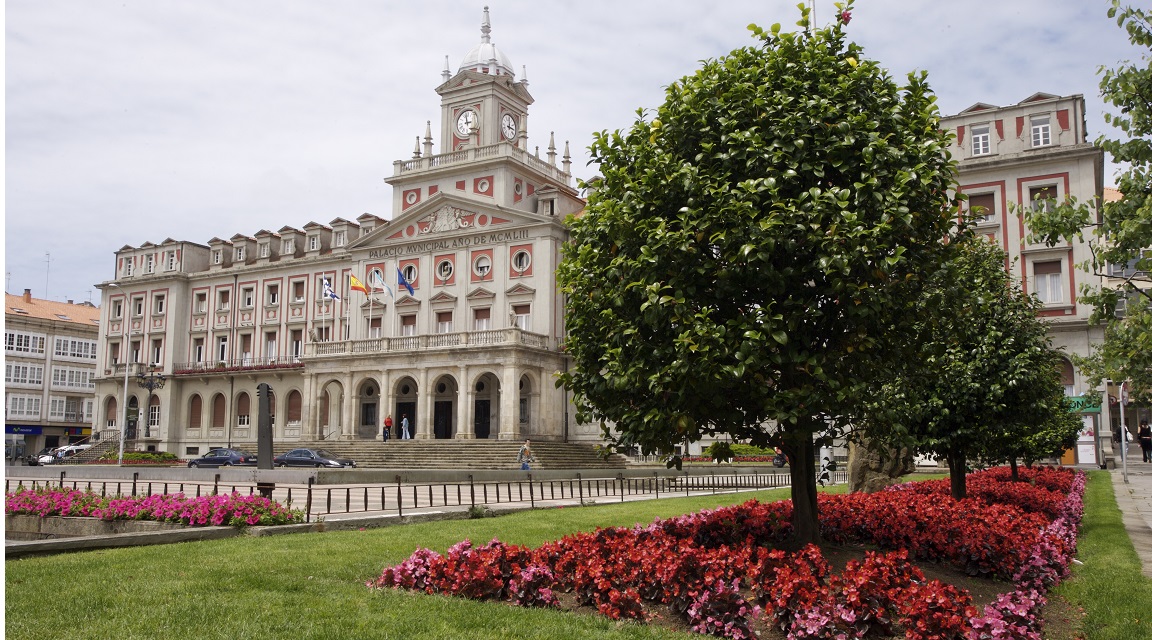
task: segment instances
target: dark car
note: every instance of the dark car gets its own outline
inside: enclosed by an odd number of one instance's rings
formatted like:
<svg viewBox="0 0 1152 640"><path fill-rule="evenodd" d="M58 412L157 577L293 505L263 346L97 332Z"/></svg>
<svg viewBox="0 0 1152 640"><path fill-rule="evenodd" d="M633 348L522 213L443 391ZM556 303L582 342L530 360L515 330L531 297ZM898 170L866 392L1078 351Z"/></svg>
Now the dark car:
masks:
<svg viewBox="0 0 1152 640"><path fill-rule="evenodd" d="M203 467L242 466L256 466L258 457L239 449L224 448L212 449L203 457L189 461L188 465L190 468Z"/></svg>
<svg viewBox="0 0 1152 640"><path fill-rule="evenodd" d="M51 456L56 449L52 447L44 447L37 453L27 459L27 466L37 466L39 464L39 459L43 456Z"/></svg>
<svg viewBox="0 0 1152 640"><path fill-rule="evenodd" d="M303 448L292 450L273 459L275 467L292 466L300 467L333 468L356 467L355 461L350 459L340 457L323 449L316 449Z"/></svg>

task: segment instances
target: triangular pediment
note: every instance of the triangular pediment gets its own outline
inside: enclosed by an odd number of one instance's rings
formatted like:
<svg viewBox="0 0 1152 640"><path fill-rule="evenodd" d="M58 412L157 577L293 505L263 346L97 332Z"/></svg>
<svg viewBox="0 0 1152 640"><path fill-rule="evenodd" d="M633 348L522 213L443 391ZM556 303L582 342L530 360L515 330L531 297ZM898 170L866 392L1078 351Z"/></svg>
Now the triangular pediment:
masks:
<svg viewBox="0 0 1152 640"><path fill-rule="evenodd" d="M988 103L978 102L960 112L959 115L974 113L982 111L998 109L998 106L989 104Z"/></svg>
<svg viewBox="0 0 1152 640"><path fill-rule="evenodd" d="M1021 101L1019 104L1025 104L1042 101L1058 99L1060 97L1053 94L1042 92L1038 92Z"/></svg>
<svg viewBox="0 0 1152 640"><path fill-rule="evenodd" d="M533 295L537 291L533 288L519 283L506 290L506 295L512 296L513 295Z"/></svg>
<svg viewBox="0 0 1152 640"><path fill-rule="evenodd" d="M495 297L495 293L483 287L477 287L467 294L467 299L471 300L493 298Z"/></svg>
<svg viewBox="0 0 1152 640"><path fill-rule="evenodd" d="M478 234L504 232L520 227L538 225L542 223L553 224L557 222L554 217L507 208L444 192L438 192L404 212L386 225L356 239L347 246L349 250L365 249L384 246L391 244L446 240L451 241L461 237L471 238Z"/></svg>
<svg viewBox="0 0 1152 640"><path fill-rule="evenodd" d="M364 301L359 306L365 313L369 314L380 313L387 308L387 302L381 300L373 297L366 297Z"/></svg>
<svg viewBox="0 0 1152 640"><path fill-rule="evenodd" d="M453 303L457 300L457 297L446 292L440 292L430 298L430 302L436 303L440 303L444 302Z"/></svg>
<svg viewBox="0 0 1152 640"><path fill-rule="evenodd" d="M396 301L396 307L406 307L419 306L421 303L421 301L409 295L403 295L400 299Z"/></svg>

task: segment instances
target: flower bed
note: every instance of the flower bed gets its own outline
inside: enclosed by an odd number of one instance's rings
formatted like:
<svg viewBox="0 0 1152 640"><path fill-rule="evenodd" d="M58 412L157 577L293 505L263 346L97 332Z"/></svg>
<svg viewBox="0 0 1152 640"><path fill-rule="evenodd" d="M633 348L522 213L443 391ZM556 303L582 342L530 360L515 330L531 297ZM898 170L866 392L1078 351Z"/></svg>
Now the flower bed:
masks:
<svg viewBox="0 0 1152 640"><path fill-rule="evenodd" d="M666 607L697 632L731 638L756 638L756 621L771 623L789 638L859 638L902 633L908 639L1038 639L1046 591L1066 576L1075 551L1076 531L1083 509L1084 474L1078 472L1045 470L1021 474L1029 483L1006 483L1002 471L971 474L974 497L956 502L929 484L865 495L820 496L821 527L827 541L874 544L890 551L866 553L862 561L852 561L837 575L816 546L790 554L774 547L789 536L790 501L763 504L756 501L655 522L643 527L605 529L568 536L533 549L493 541L478 548L467 540L452 547L444 556L423 548L366 584L371 588L400 588L541 607L559 607L558 593L570 593L579 605L591 606L612 619L651 620L656 606ZM948 563L973 575L1006 579L1016 588L978 611L967 591L926 577L909 559ZM1053 505L1050 492L1063 498Z"/></svg>
<svg viewBox="0 0 1152 640"><path fill-rule="evenodd" d="M90 517L105 520L146 520L175 523L193 526L266 526L299 523L304 521L303 511L290 509L261 496L246 496L236 493L212 496L186 497L182 493L139 497L103 496L92 492L54 488L33 489L20 489L6 494L6 515L66 516Z"/></svg>

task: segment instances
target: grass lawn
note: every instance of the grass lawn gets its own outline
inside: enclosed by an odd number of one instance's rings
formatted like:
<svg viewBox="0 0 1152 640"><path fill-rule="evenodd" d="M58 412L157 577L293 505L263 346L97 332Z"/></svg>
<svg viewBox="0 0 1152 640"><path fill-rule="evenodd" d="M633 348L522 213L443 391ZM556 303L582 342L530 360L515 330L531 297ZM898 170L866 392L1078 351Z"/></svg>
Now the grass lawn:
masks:
<svg viewBox="0 0 1152 640"><path fill-rule="evenodd" d="M388 638L407 639L476 638L698 638L652 626L612 622L604 618L392 591L371 592L362 583L378 576L382 568L405 560L417 546L442 551L466 537L481 545L496 536L504 542L534 546L567 533L603 526L629 525L755 498L765 501L787 498L787 489L762 492L530 511L495 518L439 522L361 531L235 539L162 546L103 550L5 562L5 636L12 639L63 638ZM1152 617L1152 581L1143 578L1123 530L1107 473L1098 472L1090 480L1080 558L1086 563L1059 592L1074 605L1084 608L1087 638L1151 638L1152 628L1141 616Z"/></svg>

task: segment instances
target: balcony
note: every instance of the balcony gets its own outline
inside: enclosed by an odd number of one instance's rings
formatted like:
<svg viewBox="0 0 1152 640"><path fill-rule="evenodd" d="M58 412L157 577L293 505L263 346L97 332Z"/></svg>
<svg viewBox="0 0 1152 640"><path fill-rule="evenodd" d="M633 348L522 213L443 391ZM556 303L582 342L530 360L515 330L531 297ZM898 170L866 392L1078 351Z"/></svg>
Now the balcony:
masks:
<svg viewBox="0 0 1152 640"><path fill-rule="evenodd" d="M202 362L182 362L173 364L172 375L176 376L222 374L230 374L240 372L248 372L282 370L301 369L305 366L299 357L285 356L287 357L245 358L229 360Z"/></svg>
<svg viewBox="0 0 1152 640"><path fill-rule="evenodd" d="M387 337L353 340L311 343L306 346L308 357L368 354L407 353L418 351L428 351L458 349L481 349L502 346L517 346L554 351L560 350L557 341L549 336L526 332L515 327L506 329L396 337Z"/></svg>
<svg viewBox="0 0 1152 640"><path fill-rule="evenodd" d="M471 163L481 160L497 158L512 158L562 184L570 186L571 174L532 155L528 151L519 149L507 142L501 142L495 145L468 148L453 152L394 162L394 176L438 170L447 167Z"/></svg>

